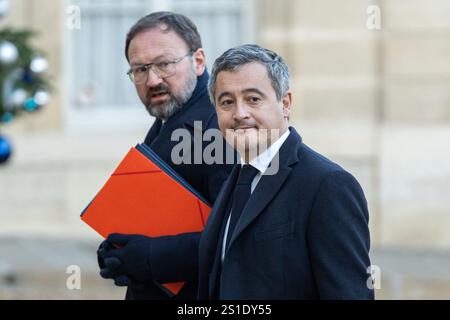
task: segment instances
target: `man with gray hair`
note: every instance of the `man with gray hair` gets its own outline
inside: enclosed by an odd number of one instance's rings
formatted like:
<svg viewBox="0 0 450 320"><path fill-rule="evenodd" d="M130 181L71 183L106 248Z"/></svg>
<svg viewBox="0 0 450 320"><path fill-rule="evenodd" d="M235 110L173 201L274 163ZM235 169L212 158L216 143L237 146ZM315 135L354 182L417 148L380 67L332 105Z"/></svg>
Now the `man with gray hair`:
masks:
<svg viewBox="0 0 450 320"><path fill-rule="evenodd" d="M289 87L290 76L288 67L280 56L274 52L256 45L243 45L227 51L214 62L209 83L209 93L217 112L220 130L227 140L241 155L241 164L235 166L220 192L200 241L199 256L199 299L373 299L374 295L367 270L370 265L369 252L370 242L367 204L363 191L355 178L341 167L306 146L296 130L288 124L292 103L292 94ZM267 174L275 161L279 164L275 172Z"/></svg>

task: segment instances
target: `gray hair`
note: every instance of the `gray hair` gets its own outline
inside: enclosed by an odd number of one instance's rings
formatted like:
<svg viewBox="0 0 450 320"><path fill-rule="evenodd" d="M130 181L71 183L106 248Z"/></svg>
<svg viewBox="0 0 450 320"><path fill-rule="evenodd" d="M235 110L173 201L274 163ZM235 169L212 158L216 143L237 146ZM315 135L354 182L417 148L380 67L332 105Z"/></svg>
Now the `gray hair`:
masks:
<svg viewBox="0 0 450 320"><path fill-rule="evenodd" d="M221 71L236 71L244 65L253 62L257 62L265 66L275 92L278 101L281 101L282 98L290 88L290 73L289 68L281 56L270 50L259 46L255 44L246 44L229 49L223 53L220 57L216 59L212 68L211 74L208 85L208 89L211 101L214 105L217 76Z"/></svg>

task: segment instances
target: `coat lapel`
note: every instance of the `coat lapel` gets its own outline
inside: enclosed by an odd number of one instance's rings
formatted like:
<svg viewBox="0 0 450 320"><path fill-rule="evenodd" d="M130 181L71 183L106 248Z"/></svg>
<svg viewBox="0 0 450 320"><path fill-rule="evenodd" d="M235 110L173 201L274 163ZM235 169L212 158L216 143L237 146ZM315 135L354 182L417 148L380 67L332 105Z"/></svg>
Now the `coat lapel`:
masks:
<svg viewBox="0 0 450 320"><path fill-rule="evenodd" d="M229 247L230 249L235 240L251 222L257 218L257 217L272 200L276 195L288 177L291 171L291 166L295 164L299 161L297 152L298 152L297 144L301 144L301 138L293 128L290 128L290 135L279 151L279 169L277 173L273 175L263 175L247 203L237 224L230 241Z"/></svg>
<svg viewBox="0 0 450 320"><path fill-rule="evenodd" d="M204 234L201 236L205 238L205 242L209 246L205 248L206 256L212 257L213 259L209 261L207 270L212 270L209 274L208 284L209 296L214 297L218 282L218 278L220 274L221 254L221 232L225 223L226 223L225 218L227 215L226 209L235 185L239 171L239 165L236 165L231 172L229 177L224 184L224 186L218 197L214 206L215 210L211 213L208 223L209 227L205 229ZM208 266L212 264L210 268Z"/></svg>
<svg viewBox="0 0 450 320"><path fill-rule="evenodd" d="M245 228L255 219L272 200L278 192L286 179L290 175L291 168L287 167L280 167L279 171L276 175L266 176L262 177L253 193L249 199L245 207L233 233L229 246L230 247L232 246L234 241Z"/></svg>
<svg viewBox="0 0 450 320"><path fill-rule="evenodd" d="M207 239L206 243L210 245L206 249L209 253L210 249L215 250L215 243L217 243L219 234L222 227L222 223L226 215L226 209L228 201L232 193L239 171L239 167L235 166L231 172L229 178L225 182L222 190L219 194L214 205L214 209L211 213L207 223L209 228L205 228L203 236Z"/></svg>

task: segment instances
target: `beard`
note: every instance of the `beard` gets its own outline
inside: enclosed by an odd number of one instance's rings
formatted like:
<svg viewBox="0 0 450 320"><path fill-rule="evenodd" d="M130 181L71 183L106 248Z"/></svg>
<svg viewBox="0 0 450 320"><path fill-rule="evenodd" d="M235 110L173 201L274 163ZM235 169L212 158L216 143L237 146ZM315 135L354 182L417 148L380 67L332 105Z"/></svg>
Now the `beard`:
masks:
<svg viewBox="0 0 450 320"><path fill-rule="evenodd" d="M184 84L181 88L179 93L175 94L170 89L166 84L162 83L155 87L149 89L146 96L147 102L145 106L148 112L153 116L164 121L166 121L183 107L184 104L190 99L195 88L197 84L197 78L194 67L190 71ZM150 103L152 97L156 94L162 94L164 93L168 94L170 98L167 102L155 104Z"/></svg>

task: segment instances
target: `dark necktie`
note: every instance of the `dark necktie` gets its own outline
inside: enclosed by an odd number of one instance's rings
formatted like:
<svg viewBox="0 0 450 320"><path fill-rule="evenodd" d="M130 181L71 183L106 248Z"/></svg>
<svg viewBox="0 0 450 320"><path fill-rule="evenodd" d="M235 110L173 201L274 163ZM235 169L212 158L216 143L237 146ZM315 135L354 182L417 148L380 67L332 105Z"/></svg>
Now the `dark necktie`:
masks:
<svg viewBox="0 0 450 320"><path fill-rule="evenodd" d="M254 178L259 171L251 165L245 164L247 165L242 166L240 170L236 185L234 189L233 194L230 224L229 225L226 242L226 247L227 249L237 223L248 200L251 194L251 184Z"/></svg>

